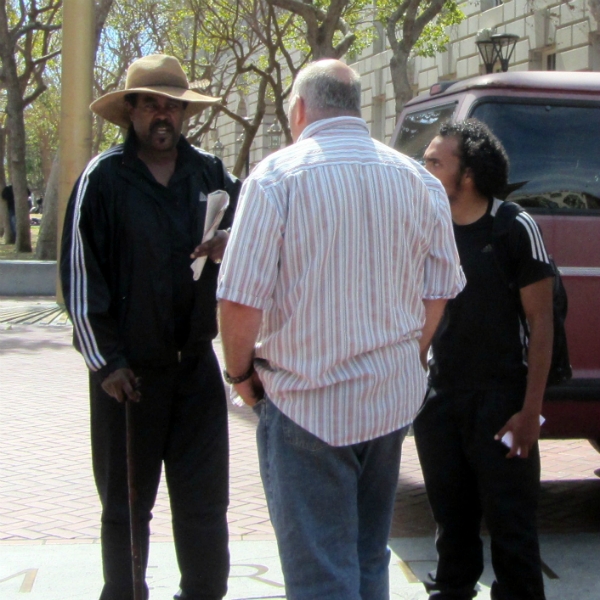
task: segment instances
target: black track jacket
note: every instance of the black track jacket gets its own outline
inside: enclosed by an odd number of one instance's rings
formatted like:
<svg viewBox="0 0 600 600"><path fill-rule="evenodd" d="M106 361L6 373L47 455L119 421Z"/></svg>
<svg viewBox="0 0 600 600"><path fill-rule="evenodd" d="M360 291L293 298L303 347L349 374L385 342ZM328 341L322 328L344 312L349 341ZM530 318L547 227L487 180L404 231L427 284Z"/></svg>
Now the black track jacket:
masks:
<svg viewBox="0 0 600 600"><path fill-rule="evenodd" d="M178 353L195 355L200 343L204 345L217 334L216 311L216 289L218 266L208 259L199 282L194 282L194 299L188 340L184 348L177 348L174 331L173 289L168 220L156 194L158 185L132 166L136 159L136 137L130 132L126 142L99 155L90 162L74 186L67 209L64 226L60 270L65 303L74 326L74 342L90 370L99 372L103 378L120 367L162 367L178 362ZM227 173L220 159L191 146L182 135L178 144L178 160L175 175L187 177L189 211L195 246L201 243L206 209L206 195L217 190L226 190L230 197L230 204L220 226L223 230L231 225L241 182Z"/></svg>

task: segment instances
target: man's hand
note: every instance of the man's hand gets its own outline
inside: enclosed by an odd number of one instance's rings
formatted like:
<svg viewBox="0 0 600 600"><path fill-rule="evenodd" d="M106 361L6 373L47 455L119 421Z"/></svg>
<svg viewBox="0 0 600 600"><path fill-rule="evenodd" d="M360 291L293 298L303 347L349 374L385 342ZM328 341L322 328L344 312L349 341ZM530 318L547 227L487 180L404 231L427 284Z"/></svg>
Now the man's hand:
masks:
<svg viewBox="0 0 600 600"><path fill-rule="evenodd" d="M219 318L222 344L224 352L225 364L228 372L235 377L247 372L254 359L254 349L262 319L262 310L227 300L219 300ZM264 387L258 375L255 371L250 378L232 387L247 405L253 406L264 397Z"/></svg>
<svg viewBox="0 0 600 600"><path fill-rule="evenodd" d="M245 404L251 407L255 405L258 401L264 398L264 387L257 373L255 371L250 378L240 383L233 386L238 395L241 397Z"/></svg>
<svg viewBox="0 0 600 600"><path fill-rule="evenodd" d="M423 303L425 310L425 321L423 327L422 334L419 343L419 353L421 363L425 371L428 371L428 351L435 332L442 318L447 303L447 299L423 299Z"/></svg>
<svg viewBox="0 0 600 600"><path fill-rule="evenodd" d="M513 437L512 441L512 445L509 452L506 456L508 458L520 457L521 458L527 458L531 449L539 438L540 432L540 417L538 413L534 412L527 412L523 410L514 414L507 422L504 426L495 436L495 440L501 440L505 433L511 432Z"/></svg>
<svg viewBox="0 0 600 600"><path fill-rule="evenodd" d="M141 394L138 389L140 381L139 378L136 378L132 370L127 368L121 368L113 372L105 378L101 385L104 391L119 402L127 401L138 402L141 398Z"/></svg>
<svg viewBox="0 0 600 600"><path fill-rule="evenodd" d="M429 371L428 358L429 352L429 348L425 348L420 351L420 356L419 356L421 364L426 373Z"/></svg>
<svg viewBox="0 0 600 600"><path fill-rule="evenodd" d="M218 264L221 262L224 254L229 236L228 232L224 230L217 230L213 238L197 246L191 255L192 260L202 256L207 256L214 262Z"/></svg>

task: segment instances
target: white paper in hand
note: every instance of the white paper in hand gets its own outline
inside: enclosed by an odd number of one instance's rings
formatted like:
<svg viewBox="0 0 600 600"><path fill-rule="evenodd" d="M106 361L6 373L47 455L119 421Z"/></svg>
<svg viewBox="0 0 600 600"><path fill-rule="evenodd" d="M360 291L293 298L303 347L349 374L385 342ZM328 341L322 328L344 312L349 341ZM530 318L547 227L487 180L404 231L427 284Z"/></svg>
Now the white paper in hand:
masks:
<svg viewBox="0 0 600 600"><path fill-rule="evenodd" d="M229 196L227 192L222 190L218 190L209 194L206 201L207 203L205 221L204 234L202 239L202 243L206 242L214 237L216 231L229 204ZM196 282L200 277L207 259L207 255L195 259L191 265L193 272L193 278Z"/></svg>
<svg viewBox="0 0 600 600"><path fill-rule="evenodd" d="M511 431L509 431L505 433L501 439L501 442L510 449L512 447L513 435ZM539 418L540 420L540 427L545 421L545 419L541 414ZM519 447L517 450L517 455L521 455L521 450Z"/></svg>

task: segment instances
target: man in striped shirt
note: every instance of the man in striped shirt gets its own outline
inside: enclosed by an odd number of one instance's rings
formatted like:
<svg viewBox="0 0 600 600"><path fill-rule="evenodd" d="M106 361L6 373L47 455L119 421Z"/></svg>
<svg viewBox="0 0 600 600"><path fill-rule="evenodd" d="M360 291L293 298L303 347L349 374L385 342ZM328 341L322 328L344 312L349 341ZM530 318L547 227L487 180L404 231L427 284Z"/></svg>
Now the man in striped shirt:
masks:
<svg viewBox="0 0 600 600"><path fill-rule="evenodd" d="M426 183L418 168L406 157L371 139L360 111L360 79L350 68L335 59L315 62L297 76L290 101L289 120L294 144L265 159L247 179L223 264L218 291L227 380L260 417L257 436L262 479L279 547L288 599L373 600L388 598L388 538L399 467L401 442L423 397L426 380L419 353L429 344L447 299L457 295L464 283L452 234L448 202L440 184L429 176Z"/></svg>
<svg viewBox="0 0 600 600"><path fill-rule="evenodd" d="M553 272L538 227L528 213L520 212L510 225L506 241L495 238L494 221L503 202L493 198L507 187L508 159L499 141L485 125L473 119L460 123L444 125L424 154L426 168L442 181L448 194L458 249L467 280L465 290L447 304L443 320L433 339L429 394L415 421L415 435L429 499L438 527L436 542L439 559L433 582L425 584L434 600L474 598L477 582L483 570L483 553L479 534L482 515L491 534L493 563L496 579L491 589L494 600L543 600L544 593L535 518L540 470L538 446L540 412L551 359L553 334L552 297ZM516 284L513 290L503 273L499 243L508 244L507 253ZM513 439L508 448L499 440L509 431Z"/></svg>

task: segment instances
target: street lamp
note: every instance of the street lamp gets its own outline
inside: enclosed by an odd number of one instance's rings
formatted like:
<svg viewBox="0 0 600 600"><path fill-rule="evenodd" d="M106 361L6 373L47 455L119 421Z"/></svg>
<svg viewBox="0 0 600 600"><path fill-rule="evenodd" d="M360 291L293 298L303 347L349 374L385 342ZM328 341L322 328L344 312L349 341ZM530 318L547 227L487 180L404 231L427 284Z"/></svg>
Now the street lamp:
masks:
<svg viewBox="0 0 600 600"><path fill-rule="evenodd" d="M486 68L486 73L492 73L495 62L495 51L494 44L490 38L477 40L476 43L484 64Z"/></svg>
<svg viewBox="0 0 600 600"><path fill-rule="evenodd" d="M486 73L492 73L494 65L499 60L502 72L508 71L509 62L519 39L519 35L506 33L500 34L489 34L489 30L485 30L481 32L480 39L476 40L476 44L478 48L486 69Z"/></svg>
<svg viewBox="0 0 600 600"><path fill-rule="evenodd" d="M278 121L274 121L271 125L267 130L267 134L269 138L269 148L272 150L276 150L280 148L281 144L281 138L282 130L280 126Z"/></svg>
<svg viewBox="0 0 600 600"><path fill-rule="evenodd" d="M505 34L495 34L491 36L495 45L496 53L496 58L500 61L502 72L506 72L508 70L509 62L514 52L519 36L515 34L503 33Z"/></svg>
<svg viewBox="0 0 600 600"><path fill-rule="evenodd" d="M223 157L224 150L224 146L222 142L218 139L214 142L214 143L212 147L213 154L219 158L220 159L224 158Z"/></svg>

